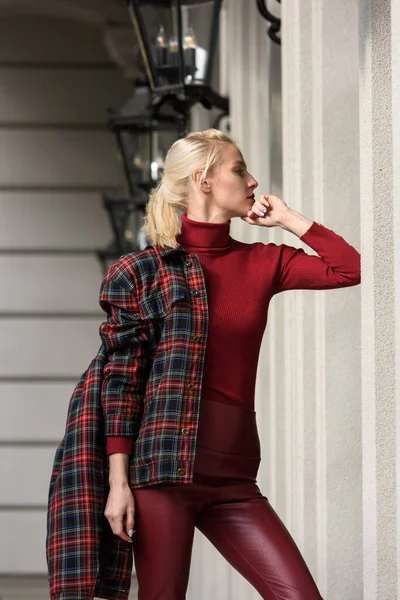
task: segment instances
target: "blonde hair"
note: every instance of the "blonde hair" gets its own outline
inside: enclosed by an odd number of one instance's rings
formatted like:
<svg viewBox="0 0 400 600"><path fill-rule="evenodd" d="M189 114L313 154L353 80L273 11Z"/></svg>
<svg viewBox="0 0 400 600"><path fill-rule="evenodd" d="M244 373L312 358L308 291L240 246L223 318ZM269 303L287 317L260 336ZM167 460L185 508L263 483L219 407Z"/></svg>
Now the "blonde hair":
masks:
<svg viewBox="0 0 400 600"><path fill-rule="evenodd" d="M228 135L216 129L209 129L204 131L190 133L185 137L176 141L171 147L166 156L164 175L159 183L151 192L149 201L146 206L146 213L144 219L144 225L141 229L152 244L164 247L178 247L177 236L180 232L179 216L177 210L186 211L188 206L189 187L192 182L192 173L197 170L202 170L202 181L216 168L221 164L224 150L227 144L232 144L237 147L236 142Z"/></svg>

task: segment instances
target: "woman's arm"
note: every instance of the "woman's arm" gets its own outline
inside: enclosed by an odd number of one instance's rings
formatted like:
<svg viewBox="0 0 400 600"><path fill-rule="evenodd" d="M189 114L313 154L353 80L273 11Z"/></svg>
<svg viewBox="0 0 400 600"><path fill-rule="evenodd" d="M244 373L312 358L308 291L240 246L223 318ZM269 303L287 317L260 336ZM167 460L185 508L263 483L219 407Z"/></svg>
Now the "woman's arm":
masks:
<svg viewBox="0 0 400 600"><path fill-rule="evenodd" d="M101 394L107 444L107 453L110 457L110 479L116 472L120 477L121 471L118 465L127 463L126 458L131 452L134 441L139 431L143 406L143 397L148 376L147 346L149 338L148 326L140 317L137 299L133 282L127 273L127 269L124 263L128 260L124 258L114 265L104 279L100 293L100 305L107 314L107 321L100 326L100 335L108 355L108 361L104 369L103 385Z"/></svg>
<svg viewBox="0 0 400 600"><path fill-rule="evenodd" d="M262 255L259 260L266 260L274 281L272 294L276 294L289 289L313 289L320 290L347 287L359 284L361 280L361 258L358 251L335 232L314 221L308 219L295 210L288 207L282 199L271 195L261 195L259 200L255 201L252 208L243 219L251 225L257 225L265 227L274 227L278 226L296 235L305 243L315 250L318 256L309 255L302 249L292 247L285 244L280 245L259 243L258 247Z"/></svg>
<svg viewBox="0 0 400 600"><path fill-rule="evenodd" d="M293 209L288 209L283 215L278 226L296 235L305 243L317 252L318 256L309 255L302 249L296 248L283 244L277 247L273 244L264 245L263 253L271 262L271 245L277 253L275 261L277 276L274 292L276 294L289 289L313 289L317 290L349 287L359 284L361 280L361 258L359 252L339 235L333 231L314 221L311 221Z"/></svg>
<svg viewBox="0 0 400 600"><path fill-rule="evenodd" d="M314 222L308 219L297 211L289 208L283 215L279 222L279 226L283 229L288 231L294 234L300 238L308 231Z"/></svg>
<svg viewBox="0 0 400 600"><path fill-rule="evenodd" d="M105 366L101 397L109 462L109 481L110 489L104 513L114 534L127 542L132 542L135 519L135 506L133 494L129 484L129 455L140 428L143 406L143 398L148 377L148 351L149 331L146 322L141 319L133 277L131 259L123 257L110 268L103 282L100 293L100 305L107 314L107 321L100 326L100 335L109 359Z"/></svg>
<svg viewBox="0 0 400 600"><path fill-rule="evenodd" d="M113 487L129 485L128 468L129 470L129 455L126 453L115 453L109 455L109 484L111 488Z"/></svg>

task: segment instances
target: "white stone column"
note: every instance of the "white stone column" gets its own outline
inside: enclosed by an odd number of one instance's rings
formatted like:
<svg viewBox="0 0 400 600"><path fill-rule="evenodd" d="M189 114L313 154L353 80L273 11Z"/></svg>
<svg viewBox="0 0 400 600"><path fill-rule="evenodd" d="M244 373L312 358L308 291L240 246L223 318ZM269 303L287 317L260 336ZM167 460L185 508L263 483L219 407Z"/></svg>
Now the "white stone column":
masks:
<svg viewBox="0 0 400 600"><path fill-rule="evenodd" d="M360 287L339 290L287 292L273 302L283 303L283 338L274 340L284 360L279 382L281 403L276 408L283 438L276 448L281 466L276 477L277 507L303 553L325 600L362 599L361 396ZM283 184L283 197L288 204L309 218L322 223L359 248L359 143L357 1L286 0L282 4ZM303 247L309 254L314 252L285 231L283 243Z"/></svg>
<svg viewBox="0 0 400 600"><path fill-rule="evenodd" d="M271 58L271 52L266 33L266 24L261 17L254 1L240 0L226 0L223 4L220 34L220 67L219 71L220 93L229 95L231 133L238 142L251 171L259 182L259 193L268 193L270 189L270 159L269 152L271 136L270 125L270 70L274 69L274 74L279 80L280 60L279 55ZM188 596L191 600L207 600L211 599L226 600L255 600L261 597L245 579L239 575L202 535L196 533L193 556L193 563L189 585ZM249 243L265 239L275 239L275 232L270 231L267 236L265 231L259 228L250 226L239 219L233 219L231 226L231 233L233 237ZM263 417L268 423L268 407L265 396L259 408L260 428L262 428ZM264 447L268 450L268 432L266 429L264 439ZM279 111L279 100L275 99L275 110ZM262 368L266 370L266 360L260 362ZM280 176L277 176L276 186L280 185ZM274 131L274 137L279 138L279 132Z"/></svg>
<svg viewBox="0 0 400 600"><path fill-rule="evenodd" d="M398 506L400 497L398 452L400 447L399 407L400 391L399 385L400 245L400 122L399 117L400 95L400 8L398 0L390 2L367 0L359 3L360 67L360 145L361 167L361 244L363 260L362 307L363 478L364 570L364 600L399 598L398 568L399 562Z"/></svg>

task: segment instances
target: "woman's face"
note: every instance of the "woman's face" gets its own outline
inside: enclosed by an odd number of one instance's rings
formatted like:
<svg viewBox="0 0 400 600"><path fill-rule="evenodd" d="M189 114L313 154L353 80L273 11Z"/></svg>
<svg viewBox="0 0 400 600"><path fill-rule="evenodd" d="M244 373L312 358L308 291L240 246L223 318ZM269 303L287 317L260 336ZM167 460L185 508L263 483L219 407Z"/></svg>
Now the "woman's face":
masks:
<svg viewBox="0 0 400 600"><path fill-rule="evenodd" d="M255 200L254 191L259 184L248 171L241 152L232 144L227 144L223 156L223 160L216 172L208 178L210 183L210 190L215 204L224 211L228 218L239 216L245 216L252 206Z"/></svg>

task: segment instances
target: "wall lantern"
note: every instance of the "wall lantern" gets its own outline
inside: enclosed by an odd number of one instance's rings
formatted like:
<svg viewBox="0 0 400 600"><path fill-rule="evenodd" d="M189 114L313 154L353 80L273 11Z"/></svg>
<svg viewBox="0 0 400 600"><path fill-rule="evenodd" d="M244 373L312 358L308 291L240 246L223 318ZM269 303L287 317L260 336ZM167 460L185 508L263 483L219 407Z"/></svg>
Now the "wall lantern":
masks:
<svg viewBox="0 0 400 600"><path fill-rule="evenodd" d="M177 112L187 115L191 107L200 102L206 109L219 108L226 115L229 111L229 100L212 89L213 69L217 51L220 13L222 0L126 0L131 18L140 47L155 105L169 102Z"/></svg>
<svg viewBox="0 0 400 600"><path fill-rule="evenodd" d="M128 197L136 197L138 188L149 191L154 187L163 171L166 154L173 142L182 135L185 126L180 115L172 114L163 114L157 113L152 109L139 114L131 113L125 108L122 112L117 112L109 109L107 124L110 130L115 134L118 150L118 156L124 175L125 188Z"/></svg>
<svg viewBox="0 0 400 600"><path fill-rule="evenodd" d="M104 270L121 255L140 250L147 246L148 242L141 229L150 190L154 188L163 172L166 154L173 142L182 135L185 128L185 121L182 115L175 113L169 106L157 111L151 105L151 95L148 86L137 86L134 93L119 110L108 109L107 124L116 137L118 157L123 173L124 191L120 190L114 194L105 194L103 198L104 207L108 213L114 240L104 249L99 250L97 254Z"/></svg>
<svg viewBox="0 0 400 600"><path fill-rule="evenodd" d="M139 219L137 214L141 212L144 214L147 202L147 195L139 195L136 197L127 198L122 195L103 194L103 205L108 214L113 236L112 242L105 248L97 251L97 256L102 266L103 272L107 270L111 264L121 256L128 253L137 251L145 248L148 244L147 240L140 228L143 221L143 216Z"/></svg>
<svg viewBox="0 0 400 600"><path fill-rule="evenodd" d="M267 7L267 0L257 0L257 6L260 13L263 17L265 19L271 23L267 31L270 39L279 45L281 45L280 30L281 23L281 19L273 15ZM276 1L280 3L280 0Z"/></svg>

